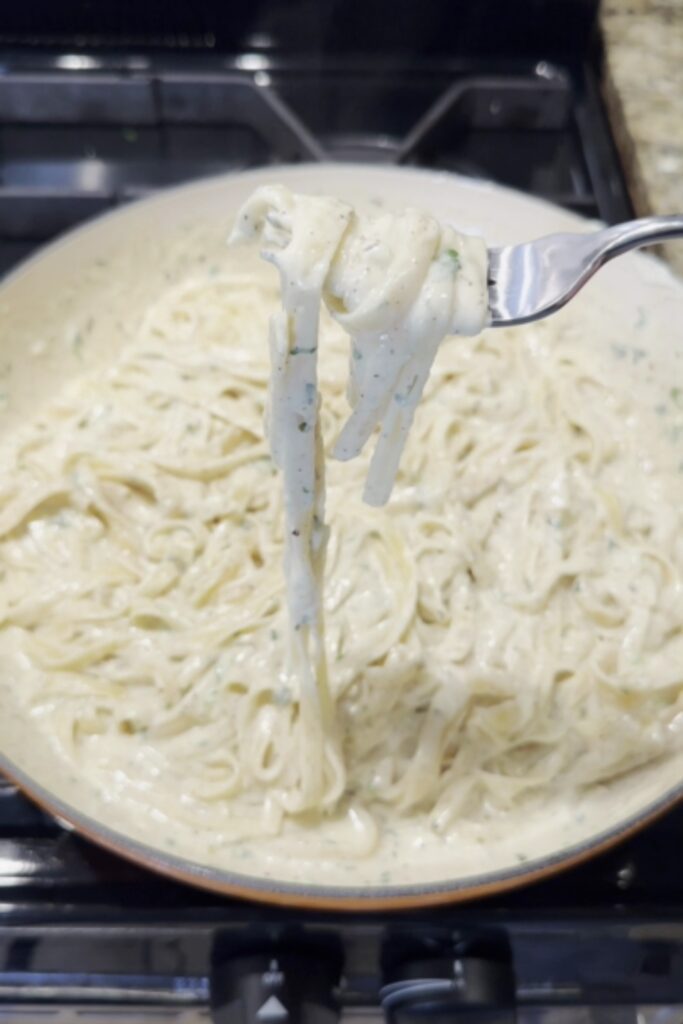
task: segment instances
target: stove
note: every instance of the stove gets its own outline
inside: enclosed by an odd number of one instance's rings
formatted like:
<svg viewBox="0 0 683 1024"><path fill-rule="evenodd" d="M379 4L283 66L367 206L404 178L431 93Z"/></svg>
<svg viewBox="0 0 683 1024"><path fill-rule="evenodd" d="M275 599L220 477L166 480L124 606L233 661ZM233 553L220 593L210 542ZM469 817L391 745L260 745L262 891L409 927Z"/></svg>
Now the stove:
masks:
<svg viewBox="0 0 683 1024"><path fill-rule="evenodd" d="M54 5L42 4L41 32L26 29L23 5L16 5L0 35L0 219L0 272L5 272L43 243L86 218L153 191L195 177L267 164L325 159L418 165L495 180L610 223L633 213L599 95L599 56L590 27L596 5L576 0L573 20L566 21L566 4L546 4L545 34L538 28L539 4L525 4L536 19L522 40L515 18L505 23L512 42L481 46L482 33L412 35L398 3L389 46L369 30L370 46L354 46L353 25L328 44L320 10L339 15L339 4L255 4L259 17L250 29L224 21L202 21L208 5L198 1L187 33L166 23L182 6L168 2L159 28L118 21L112 5L100 5L101 25L56 26ZM611 852L547 882L466 906L389 915L346 915L278 910L215 897L153 876L89 844L27 803L9 783L0 782L0 1022L119 1020L277 1024L477 1020L485 1024L591 1024L680 1024L683 1019L683 808ZM368 26L382 5L367 1ZM286 39L293 21L304 42ZM84 4L81 17L92 19L92 5ZM441 7L449 33L454 18ZM549 8L565 15L549 23Z"/></svg>
<svg viewBox="0 0 683 1024"><path fill-rule="evenodd" d="M320 59L305 53L296 58L247 52L232 57L146 54L55 53L0 51L0 271L6 271L42 243L83 220L159 188L198 177L282 162L329 160L419 165L493 180L541 196L583 214L614 222L632 214L592 70L586 66L563 66L547 60L357 57Z"/></svg>

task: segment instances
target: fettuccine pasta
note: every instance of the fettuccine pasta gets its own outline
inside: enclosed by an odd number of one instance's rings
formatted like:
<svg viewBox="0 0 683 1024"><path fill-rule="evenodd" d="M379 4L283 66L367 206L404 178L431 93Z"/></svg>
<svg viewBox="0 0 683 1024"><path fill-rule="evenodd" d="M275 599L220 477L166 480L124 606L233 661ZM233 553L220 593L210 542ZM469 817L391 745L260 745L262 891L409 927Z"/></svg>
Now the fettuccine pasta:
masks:
<svg viewBox="0 0 683 1024"><path fill-rule="evenodd" d="M383 508L363 501L364 487L384 499L388 491L369 436L353 460L327 460L324 520L329 531L321 606L325 620L326 701L317 728L289 642L288 596L282 571L286 524L282 480L262 428L269 401L268 323L280 310L279 279L272 269L228 254L221 267L196 267L162 292L111 368L84 374L27 423L4 438L0 452L0 602L3 648L23 667L18 698L59 755L106 793L111 806L124 802L153 819L171 844L217 859L246 840L310 856L317 836L326 836L325 856L377 862L408 822L432 843L485 832L491 821L564 800L680 749L683 730L683 563L680 454L653 414L576 332L571 311L541 324L456 338L441 345L392 469L392 496ZM340 445L359 399L346 396L350 346L345 327L321 310L317 460Z"/></svg>

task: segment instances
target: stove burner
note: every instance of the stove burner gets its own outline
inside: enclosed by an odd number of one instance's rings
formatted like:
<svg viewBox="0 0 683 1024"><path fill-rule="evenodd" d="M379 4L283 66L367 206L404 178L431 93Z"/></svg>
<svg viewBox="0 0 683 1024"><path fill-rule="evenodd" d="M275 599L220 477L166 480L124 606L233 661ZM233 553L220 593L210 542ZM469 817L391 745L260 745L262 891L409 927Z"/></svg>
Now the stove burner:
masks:
<svg viewBox="0 0 683 1024"><path fill-rule="evenodd" d="M469 936L453 934L440 943L433 931L421 937L398 937L384 951L384 984L380 992L381 1003L390 1024L405 1024L426 1019L437 1024L447 1024L457 1015L458 1021L480 1024L515 1024L516 987L511 948L505 932L475 932Z"/></svg>
<svg viewBox="0 0 683 1024"><path fill-rule="evenodd" d="M343 958L341 943L323 933L304 936L298 929L283 929L277 940L265 942L242 935L219 934L214 942L211 967L211 1007L214 1024L289 1024L336 1024L341 1013L333 993L340 983Z"/></svg>

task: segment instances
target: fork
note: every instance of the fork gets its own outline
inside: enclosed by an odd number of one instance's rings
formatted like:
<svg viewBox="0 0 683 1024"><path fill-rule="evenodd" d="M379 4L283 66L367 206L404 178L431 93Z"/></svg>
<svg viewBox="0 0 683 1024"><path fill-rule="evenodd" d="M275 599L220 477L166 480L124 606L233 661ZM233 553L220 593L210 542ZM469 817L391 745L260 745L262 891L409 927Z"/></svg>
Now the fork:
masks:
<svg viewBox="0 0 683 1024"><path fill-rule="evenodd" d="M642 218L586 234L570 233L554 234L514 246L489 249L489 267L488 271L490 326L499 327L525 323L548 316L565 305L607 261L632 249L655 244L671 238L683 237L683 215Z"/></svg>

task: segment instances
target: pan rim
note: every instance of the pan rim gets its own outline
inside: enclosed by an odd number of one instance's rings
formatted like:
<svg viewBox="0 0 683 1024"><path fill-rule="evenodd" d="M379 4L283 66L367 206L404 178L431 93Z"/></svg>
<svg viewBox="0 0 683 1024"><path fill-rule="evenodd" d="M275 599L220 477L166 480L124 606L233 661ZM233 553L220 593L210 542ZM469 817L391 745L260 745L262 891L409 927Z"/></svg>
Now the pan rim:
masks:
<svg viewBox="0 0 683 1024"><path fill-rule="evenodd" d="M132 863L176 881L217 893L267 904L310 909L345 911L404 910L449 903L459 903L514 890L579 865L625 840L679 805L683 806L683 780L625 820L581 841L522 865L448 881L380 886L347 886L306 884L254 876L207 865L168 853L114 829L78 809L47 790L0 752L0 771L39 807L90 841Z"/></svg>
<svg viewBox="0 0 683 1024"><path fill-rule="evenodd" d="M290 907L343 911L403 910L439 904L463 902L521 887L577 865L623 841L683 801L683 779L611 827L551 853L519 864L459 879L380 886L319 885L285 881L218 868L177 856L111 828L43 787L0 750L0 771L34 802L91 841L137 865L183 883L225 895ZM54 254L77 238L93 232L110 220L122 220L135 208L145 204L149 209L189 192L213 188L238 179L246 183L272 180L274 173L285 178L293 172L361 172L371 179L414 178L440 185L446 183L475 192L492 191L562 215L579 227L590 222L545 200L490 182L422 168L390 167L328 161L278 166L214 175L167 188L126 205L109 210L73 228L37 250L2 279L0 291L48 255ZM640 253L634 257L652 267L680 288L682 283L665 264L651 256Z"/></svg>
<svg viewBox="0 0 683 1024"><path fill-rule="evenodd" d="M110 221L123 220L129 214L142 207L152 208L185 193L198 192L238 179L247 182L272 181L274 171L285 177L294 174L311 172L362 173L370 178L420 178L437 186L452 183L461 189L478 193L489 193L511 197L512 201L522 200L525 204L562 216L579 228L589 225L597 229L606 224L599 219L585 217L578 213L568 210L549 200L488 179L465 176L452 172L415 166L366 164L359 161L341 161L328 160L317 162L311 161L254 168L242 171L220 172L172 185L162 186L153 193L128 200L124 205L101 211L85 221L65 230L21 260L7 273L0 278L0 292L36 263L80 237L87 235ZM666 262L647 251L637 250L630 254L629 259L640 261L683 292L683 281Z"/></svg>

